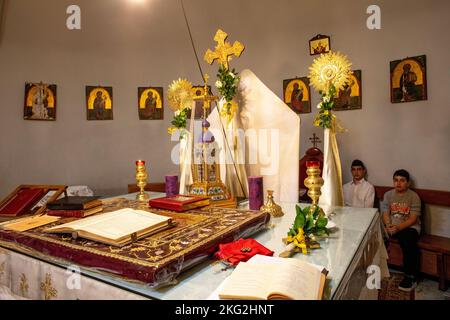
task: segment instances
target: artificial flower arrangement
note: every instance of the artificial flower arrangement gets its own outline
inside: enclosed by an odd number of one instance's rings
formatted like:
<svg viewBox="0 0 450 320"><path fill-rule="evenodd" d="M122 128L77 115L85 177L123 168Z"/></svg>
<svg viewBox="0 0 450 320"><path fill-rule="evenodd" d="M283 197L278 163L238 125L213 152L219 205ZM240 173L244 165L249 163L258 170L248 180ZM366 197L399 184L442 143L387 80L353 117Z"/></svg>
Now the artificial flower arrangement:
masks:
<svg viewBox="0 0 450 320"><path fill-rule="evenodd" d="M194 97L192 90L192 84L188 80L179 78L181 79L176 80L169 86L168 93L168 100L170 108L174 111L174 117L172 121L171 120L171 125L168 129L168 133L171 135L175 133L176 131L180 131L180 139L182 139L186 132L187 114L189 110L191 110Z"/></svg>
<svg viewBox="0 0 450 320"><path fill-rule="evenodd" d="M350 83L350 76L352 72L350 69L351 65L346 56L338 52L337 53L329 51L329 53L320 55L320 57L314 60L310 70L309 78L313 87L318 91L321 96L321 101L318 105L319 112L316 116L313 125L325 128L331 128L336 125L336 116L332 112L334 105L334 98L336 97L336 93Z"/></svg>
<svg viewBox="0 0 450 320"><path fill-rule="evenodd" d="M224 118L226 118L228 123L231 121L234 115L238 108L237 103L233 100L236 94L240 78L234 68L231 71L224 66L225 65L220 65L217 75L218 80L216 81L215 85L223 99L225 100L220 111L220 115Z"/></svg>
<svg viewBox="0 0 450 320"><path fill-rule="evenodd" d="M312 210L310 206L306 207L303 209L297 205L296 208L296 216L293 224L291 228L287 233L287 237L283 239L284 243L287 244L287 248L280 256L288 257L297 252L301 252L306 255L310 249L320 248L320 243L316 240L320 237L328 236L330 231L327 227L328 223L328 220L321 208L317 206Z"/></svg>

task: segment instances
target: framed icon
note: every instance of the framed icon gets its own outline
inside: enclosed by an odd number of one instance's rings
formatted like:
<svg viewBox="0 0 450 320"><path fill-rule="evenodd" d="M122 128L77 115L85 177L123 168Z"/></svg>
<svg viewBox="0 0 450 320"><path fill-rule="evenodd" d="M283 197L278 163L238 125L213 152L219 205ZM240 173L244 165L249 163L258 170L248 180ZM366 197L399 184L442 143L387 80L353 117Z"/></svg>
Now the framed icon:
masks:
<svg viewBox="0 0 450 320"><path fill-rule="evenodd" d="M311 113L311 99L309 81L308 77L302 77L298 78L283 80L283 98L285 103L294 111L299 114L302 113Z"/></svg>
<svg viewBox="0 0 450 320"><path fill-rule="evenodd" d="M45 84L41 82L39 83L26 83L25 86L24 111L24 120L39 120L56 121L56 109L57 103L56 94L57 86L54 84Z"/></svg>
<svg viewBox="0 0 450 320"><path fill-rule="evenodd" d="M420 55L422 56L410 57L401 60L391 61L390 64L390 74L391 78L390 80L391 102L396 103L409 102L423 100L427 100L426 64L426 55Z"/></svg>
<svg viewBox="0 0 450 320"><path fill-rule="evenodd" d="M163 120L164 115L163 96L163 87L138 87L138 111L140 120Z"/></svg>
<svg viewBox="0 0 450 320"><path fill-rule="evenodd" d="M309 47L310 55L315 55L324 53L328 53L331 49L330 38L329 36L323 35L318 34L318 35L309 40Z"/></svg>
<svg viewBox="0 0 450 320"><path fill-rule="evenodd" d="M334 100L334 105L333 110L340 111L359 109L363 108L362 107L362 89L361 74L361 70L354 70L350 77L350 82L344 86L344 88L338 91L337 96Z"/></svg>
<svg viewBox="0 0 450 320"><path fill-rule="evenodd" d="M86 96L87 116L87 120L113 120L113 91L112 87L92 86L86 86Z"/></svg>

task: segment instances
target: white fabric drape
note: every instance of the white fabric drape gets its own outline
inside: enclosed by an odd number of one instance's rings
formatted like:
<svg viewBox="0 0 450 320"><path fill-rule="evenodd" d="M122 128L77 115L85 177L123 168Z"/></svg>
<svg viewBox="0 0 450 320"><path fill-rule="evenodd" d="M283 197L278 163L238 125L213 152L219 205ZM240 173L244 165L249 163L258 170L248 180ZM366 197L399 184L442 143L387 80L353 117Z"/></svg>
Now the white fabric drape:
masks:
<svg viewBox="0 0 450 320"><path fill-rule="evenodd" d="M319 204L327 215L330 213L332 207L337 206L343 206L344 204L343 197L341 164L337 142L336 137L336 133L332 130L328 128L324 130L324 160L322 176L324 180L324 184L321 189L322 194L319 199Z"/></svg>

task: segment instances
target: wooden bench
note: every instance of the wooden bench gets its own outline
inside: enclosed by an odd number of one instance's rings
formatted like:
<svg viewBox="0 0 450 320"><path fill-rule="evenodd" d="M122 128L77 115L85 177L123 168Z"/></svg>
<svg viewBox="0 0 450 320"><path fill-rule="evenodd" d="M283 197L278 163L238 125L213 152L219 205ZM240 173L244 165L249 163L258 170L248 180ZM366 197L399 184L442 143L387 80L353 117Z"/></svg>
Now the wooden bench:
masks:
<svg viewBox="0 0 450 320"><path fill-rule="evenodd" d="M440 290L447 290L447 280L450 280L450 238L427 234L424 231L423 214L421 218L422 226L422 233L418 243L421 258L420 267L421 272L438 278ZM414 189L421 199L422 205L422 214L426 213L424 209L425 205L436 205L450 207L450 192L419 189ZM399 267L403 267L403 260L402 251L397 239L391 237L387 248L389 256L388 265ZM376 203L382 200L386 192L392 189L393 187L375 186L376 198Z"/></svg>

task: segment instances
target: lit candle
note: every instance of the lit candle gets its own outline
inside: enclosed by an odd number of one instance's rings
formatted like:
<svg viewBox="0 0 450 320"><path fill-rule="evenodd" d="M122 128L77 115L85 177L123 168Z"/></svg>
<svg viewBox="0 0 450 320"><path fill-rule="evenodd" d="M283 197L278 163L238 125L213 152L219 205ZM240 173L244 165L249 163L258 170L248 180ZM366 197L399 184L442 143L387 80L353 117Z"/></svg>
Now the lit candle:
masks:
<svg viewBox="0 0 450 320"><path fill-rule="evenodd" d="M320 166L320 162L318 161L306 161L306 164L307 168L311 168L315 167L319 168Z"/></svg>

